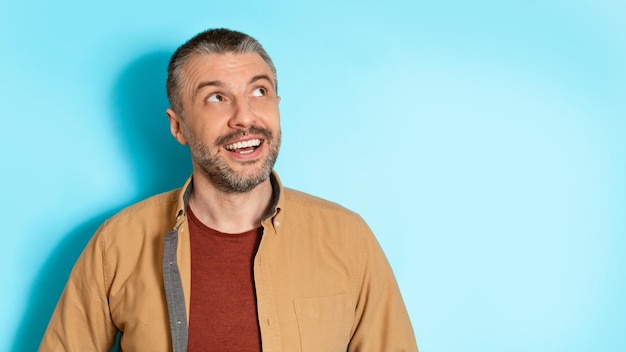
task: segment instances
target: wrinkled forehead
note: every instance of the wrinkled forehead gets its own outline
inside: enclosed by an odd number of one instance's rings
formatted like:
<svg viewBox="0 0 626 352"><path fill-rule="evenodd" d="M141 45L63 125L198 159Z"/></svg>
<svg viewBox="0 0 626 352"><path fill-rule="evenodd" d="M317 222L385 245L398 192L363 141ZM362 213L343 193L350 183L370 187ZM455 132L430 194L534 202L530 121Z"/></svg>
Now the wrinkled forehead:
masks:
<svg viewBox="0 0 626 352"><path fill-rule="evenodd" d="M249 53L232 53L219 54L211 53L212 54L197 53L191 54L182 67L182 71L180 75L179 87L182 94L183 101L189 101L200 87L209 85L235 89L244 87L248 84L256 79L266 77L270 84L276 89L276 78L271 68L263 59L259 54L253 52Z"/></svg>
<svg viewBox="0 0 626 352"><path fill-rule="evenodd" d="M254 52L239 53L231 52L217 54L215 53L208 54L202 53L197 53L191 54L182 67L181 84L185 84L185 81L192 80L200 76L220 75L254 73L255 75L260 74L265 74L272 78L272 80L276 81L276 76L269 64L258 54Z"/></svg>

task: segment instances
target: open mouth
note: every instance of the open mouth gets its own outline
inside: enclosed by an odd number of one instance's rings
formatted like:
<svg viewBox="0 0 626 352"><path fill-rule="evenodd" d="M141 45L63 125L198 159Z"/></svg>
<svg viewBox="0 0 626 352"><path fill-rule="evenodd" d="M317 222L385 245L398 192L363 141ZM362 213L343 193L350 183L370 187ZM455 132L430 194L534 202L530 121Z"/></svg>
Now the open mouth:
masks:
<svg viewBox="0 0 626 352"><path fill-rule="evenodd" d="M231 152L242 154L248 154L254 152L262 143L262 139L252 139L250 140L232 143L225 146L225 149Z"/></svg>

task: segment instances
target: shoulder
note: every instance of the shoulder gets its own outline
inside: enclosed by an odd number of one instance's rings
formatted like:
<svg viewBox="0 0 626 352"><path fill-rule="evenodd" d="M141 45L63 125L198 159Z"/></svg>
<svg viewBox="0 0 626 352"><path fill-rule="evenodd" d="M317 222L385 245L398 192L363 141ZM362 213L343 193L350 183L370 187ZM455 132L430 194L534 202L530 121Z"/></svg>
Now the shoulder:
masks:
<svg viewBox="0 0 626 352"><path fill-rule="evenodd" d="M155 232L167 231L175 224L181 189L178 189L159 194L148 198L125 208L120 211L104 222L98 232L101 233L115 233L131 231L135 233L143 233L150 231L159 230Z"/></svg>
<svg viewBox="0 0 626 352"><path fill-rule="evenodd" d="M284 188L285 197L286 203L290 206L324 210L332 212L344 213L347 215L359 215L337 203L293 189L288 188Z"/></svg>
<svg viewBox="0 0 626 352"><path fill-rule="evenodd" d="M305 222L306 219L310 220L309 225L314 224L322 224L322 223L339 225L343 227L347 226L368 227L359 214L337 203L293 189L288 188L284 188L285 206L285 215L297 218L300 223Z"/></svg>
<svg viewBox="0 0 626 352"><path fill-rule="evenodd" d="M129 217L135 217L139 215L150 215L154 213L162 213L170 211L175 212L176 207L179 199L181 189L177 189L152 196L125 208L109 219L110 221L114 221Z"/></svg>

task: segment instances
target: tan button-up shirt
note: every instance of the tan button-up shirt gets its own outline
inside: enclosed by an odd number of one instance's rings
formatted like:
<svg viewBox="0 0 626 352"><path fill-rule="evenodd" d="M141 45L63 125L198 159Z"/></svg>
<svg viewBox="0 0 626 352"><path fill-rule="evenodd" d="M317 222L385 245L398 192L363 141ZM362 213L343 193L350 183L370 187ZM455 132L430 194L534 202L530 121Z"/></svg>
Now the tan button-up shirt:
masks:
<svg viewBox="0 0 626 352"><path fill-rule="evenodd" d="M393 351L418 351L412 327L392 271L381 249L367 225L358 215L338 205L282 186L277 176L272 174L274 193L274 209L263 222L263 236L254 261L254 277L263 351L303 352L364 351L372 352ZM103 224L86 247L75 266L41 343L40 351L107 351L112 347L117 331L123 332L120 342L123 351L186 351L191 269L186 205L193 184L190 178L183 188L152 197L123 210Z"/></svg>

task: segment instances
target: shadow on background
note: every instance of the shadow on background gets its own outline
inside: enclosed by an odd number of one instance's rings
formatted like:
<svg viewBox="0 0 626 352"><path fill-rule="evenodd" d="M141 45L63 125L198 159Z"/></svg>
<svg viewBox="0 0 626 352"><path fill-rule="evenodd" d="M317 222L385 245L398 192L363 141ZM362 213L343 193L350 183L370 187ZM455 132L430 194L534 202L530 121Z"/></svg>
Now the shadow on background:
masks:
<svg viewBox="0 0 626 352"><path fill-rule="evenodd" d="M131 198L131 202L109 210L89 220L67 234L54 250L41 269L31 289L28 308L21 322L11 350L22 352L36 351L53 311L65 285L72 267L85 246L99 226L108 218L123 207L151 195L182 186L184 182L191 172L191 167L187 149L179 145L169 133L169 126L165 113L168 103L165 91L166 70L171 52L158 51L144 55L132 62L121 73L117 82L112 89L111 101L113 122L133 172L132 176L137 193Z"/></svg>
<svg viewBox="0 0 626 352"><path fill-rule="evenodd" d="M122 74L113 91L112 102L114 113L118 118L116 122L116 128L137 182L138 199L142 199L148 196L175 188L181 187L191 172L191 164L187 149L177 143L170 133L169 126L165 111L169 105L165 90L165 84L167 76L167 65L173 51L158 51L144 55L130 64Z"/></svg>
<svg viewBox="0 0 626 352"><path fill-rule="evenodd" d="M26 312L21 322L11 351L30 352L37 350L45 329L64 287L70 272L75 262L92 235L103 221L114 212L103 214L84 223L66 235L54 250L40 271L32 287Z"/></svg>

